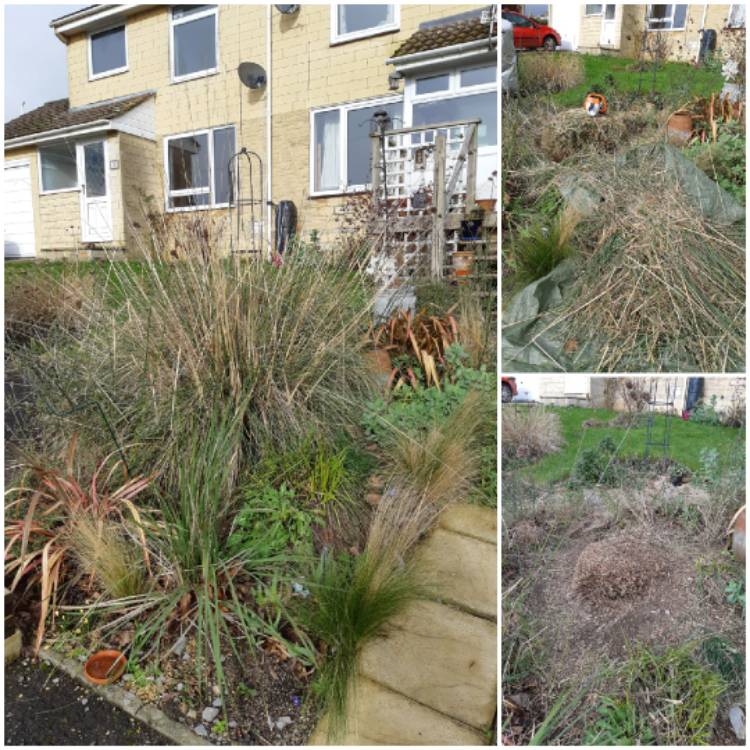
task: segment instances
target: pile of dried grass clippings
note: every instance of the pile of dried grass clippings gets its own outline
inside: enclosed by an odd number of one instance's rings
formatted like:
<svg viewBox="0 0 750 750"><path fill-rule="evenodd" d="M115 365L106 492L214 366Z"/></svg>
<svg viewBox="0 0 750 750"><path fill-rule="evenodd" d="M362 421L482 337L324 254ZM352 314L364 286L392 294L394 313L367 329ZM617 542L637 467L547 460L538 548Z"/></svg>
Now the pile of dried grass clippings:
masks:
<svg viewBox="0 0 750 750"><path fill-rule="evenodd" d="M564 308L550 314L554 326L564 323L568 337L564 349L571 354L594 339L598 353L597 372L627 369L720 372L744 370L745 352L745 267L744 226L726 226L708 220L680 188L675 179L656 165L618 166L611 160L591 163L589 170L579 171L582 185L600 198L597 209L587 222L590 241L576 286Z"/></svg>
<svg viewBox="0 0 750 750"><path fill-rule="evenodd" d="M592 147L601 152L612 153L646 129L650 123L649 116L637 110L610 113L605 116L589 117L584 108L561 111L549 117L539 135L539 144L543 153L554 162L560 162L579 153L586 147Z"/></svg>
<svg viewBox="0 0 750 750"><path fill-rule="evenodd" d="M666 569L666 557L664 551L654 544L624 535L619 535L588 544L583 550L577 560L572 583L573 591L592 603L599 604L626 598L632 598L644 594L651 581L663 575Z"/></svg>

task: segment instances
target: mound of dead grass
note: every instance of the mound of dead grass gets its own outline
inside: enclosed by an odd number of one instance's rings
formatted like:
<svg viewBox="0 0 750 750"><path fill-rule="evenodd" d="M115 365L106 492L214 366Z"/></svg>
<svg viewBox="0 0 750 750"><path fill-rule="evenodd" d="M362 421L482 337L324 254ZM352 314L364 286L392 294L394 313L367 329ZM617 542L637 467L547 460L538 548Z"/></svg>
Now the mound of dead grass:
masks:
<svg viewBox="0 0 750 750"><path fill-rule="evenodd" d="M583 148L592 147L601 152L612 153L646 129L649 124L648 118L638 110L615 112L603 116L591 117L582 108L566 110L550 116L540 133L540 148L551 161L560 162L580 152Z"/></svg>
<svg viewBox="0 0 750 750"><path fill-rule="evenodd" d="M738 371L745 367L745 243L737 226L727 226L706 218L665 169L655 162L624 166L605 159L592 159L575 169L579 186L600 198L596 211L590 217L590 254L564 309L552 313L568 332L565 350L572 353L594 337L599 343L599 359L593 370L610 371L633 369L636 362L643 370L692 370L710 372Z"/></svg>
<svg viewBox="0 0 750 750"><path fill-rule="evenodd" d="M653 543L642 541L630 536L616 536L588 544L578 557L573 578L572 587L575 592L591 602L598 604L613 600L633 597L642 594L653 580L661 575L665 569L665 556L663 551Z"/></svg>

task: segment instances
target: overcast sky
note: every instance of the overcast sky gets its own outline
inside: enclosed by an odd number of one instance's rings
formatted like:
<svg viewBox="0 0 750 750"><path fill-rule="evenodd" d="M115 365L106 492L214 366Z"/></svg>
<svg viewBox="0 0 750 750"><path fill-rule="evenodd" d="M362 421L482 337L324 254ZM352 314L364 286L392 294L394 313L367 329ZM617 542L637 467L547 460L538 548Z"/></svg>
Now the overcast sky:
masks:
<svg viewBox="0 0 750 750"><path fill-rule="evenodd" d="M49 27L49 22L53 19L83 7L84 5L6 5L4 6L5 78L4 121L7 121L48 101L66 97L68 92L65 47L57 38Z"/></svg>

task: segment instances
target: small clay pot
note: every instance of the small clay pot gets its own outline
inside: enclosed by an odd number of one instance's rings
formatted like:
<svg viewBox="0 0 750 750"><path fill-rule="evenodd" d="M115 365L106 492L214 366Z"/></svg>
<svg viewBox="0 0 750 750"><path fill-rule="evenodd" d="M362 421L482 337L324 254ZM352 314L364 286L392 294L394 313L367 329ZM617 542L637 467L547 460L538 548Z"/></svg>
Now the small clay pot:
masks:
<svg viewBox="0 0 750 750"><path fill-rule="evenodd" d="M675 145L685 145L689 140L693 131L693 118L692 114L686 111L677 111L671 115L667 122L667 138L669 142Z"/></svg>
<svg viewBox="0 0 750 750"><path fill-rule="evenodd" d="M456 251L451 256L451 261L453 269L453 276L459 280L459 283L465 282L471 274L475 256L474 251Z"/></svg>
<svg viewBox="0 0 750 750"><path fill-rule="evenodd" d="M393 368L393 367L389 353L383 349L377 349L364 353L369 366L374 373L381 375L384 374L389 376Z"/></svg>
<svg viewBox="0 0 750 750"><path fill-rule="evenodd" d="M125 670L127 662L126 658L122 652L115 650L103 650L95 653L87 660L84 666L84 674L86 678L91 684L98 685L105 685L112 684L120 678Z"/></svg>

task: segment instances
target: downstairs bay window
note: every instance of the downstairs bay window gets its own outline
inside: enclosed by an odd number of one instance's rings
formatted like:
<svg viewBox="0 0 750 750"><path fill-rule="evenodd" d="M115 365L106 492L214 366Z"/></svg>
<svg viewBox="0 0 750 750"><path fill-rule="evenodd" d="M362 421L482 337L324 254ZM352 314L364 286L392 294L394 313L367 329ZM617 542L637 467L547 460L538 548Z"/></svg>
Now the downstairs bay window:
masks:
<svg viewBox="0 0 750 750"><path fill-rule="evenodd" d="M229 126L173 136L165 139L165 170L167 186L167 210L186 210L200 208L225 207L231 203L231 188L229 174L230 161L235 152L235 130L233 126Z"/></svg>

